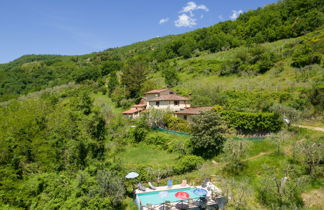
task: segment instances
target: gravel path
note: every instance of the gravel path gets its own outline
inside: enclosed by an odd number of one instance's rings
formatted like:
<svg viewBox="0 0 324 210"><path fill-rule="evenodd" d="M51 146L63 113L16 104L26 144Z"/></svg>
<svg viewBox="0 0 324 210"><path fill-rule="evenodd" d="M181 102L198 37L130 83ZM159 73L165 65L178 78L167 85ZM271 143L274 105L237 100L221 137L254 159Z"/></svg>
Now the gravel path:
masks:
<svg viewBox="0 0 324 210"><path fill-rule="evenodd" d="M314 130L324 132L324 128L318 127L309 126L299 125L293 125L297 127L304 128Z"/></svg>

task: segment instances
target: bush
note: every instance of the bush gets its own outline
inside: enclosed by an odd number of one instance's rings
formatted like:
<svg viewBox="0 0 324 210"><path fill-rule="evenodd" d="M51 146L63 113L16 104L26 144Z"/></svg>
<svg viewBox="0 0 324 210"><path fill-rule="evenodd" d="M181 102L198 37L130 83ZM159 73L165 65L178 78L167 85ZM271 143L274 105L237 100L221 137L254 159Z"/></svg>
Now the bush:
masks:
<svg viewBox="0 0 324 210"><path fill-rule="evenodd" d="M317 107L319 111L323 111L324 107L324 85L320 85L316 86L312 89L309 97L312 104Z"/></svg>
<svg viewBox="0 0 324 210"><path fill-rule="evenodd" d="M190 128L188 123L187 122L187 121L181 119L176 117L171 114L165 114L163 118L163 120L165 124L168 129L177 131L186 132L190 132Z"/></svg>
<svg viewBox="0 0 324 210"><path fill-rule="evenodd" d="M171 140L169 139L164 136L153 133L154 134L149 134L145 139L145 143L148 144L155 145L165 150L168 149L168 142Z"/></svg>
<svg viewBox="0 0 324 210"><path fill-rule="evenodd" d="M188 150L188 141L187 141L183 139L170 138L169 136L160 134L155 132L151 133L149 133L146 137L144 142L147 144L152 145L154 145L160 148L169 152L175 153L179 153L184 155L190 153Z"/></svg>
<svg viewBox="0 0 324 210"><path fill-rule="evenodd" d="M175 167L175 173L179 174L183 174L183 173L192 171L197 169L203 164L204 160L200 157L193 155L186 155L188 156L183 156L177 163Z"/></svg>
<svg viewBox="0 0 324 210"><path fill-rule="evenodd" d="M231 174L238 175L244 168L244 163L242 160L246 155L248 147L249 147L249 142L233 140L227 140L224 144L224 149L223 147L224 154L224 158L227 162L225 168L225 170Z"/></svg>
<svg viewBox="0 0 324 210"><path fill-rule="evenodd" d="M190 142L186 141L178 140L179 141L174 140L170 142L169 141L168 148L168 152L177 152L184 155L190 153L188 143Z"/></svg>
<svg viewBox="0 0 324 210"><path fill-rule="evenodd" d="M148 132L148 128L146 123L145 120L141 119L137 122L136 127L133 132L133 136L136 143L138 143L144 140Z"/></svg>
<svg viewBox="0 0 324 210"><path fill-rule="evenodd" d="M266 72L272 68L277 59L274 53L270 52L269 49L266 48L261 45L256 45L253 47L240 49L236 54L234 58L225 62L221 65L220 71L220 75L223 76L238 73L242 74L243 72L254 73L260 73L262 74Z"/></svg>
<svg viewBox="0 0 324 210"><path fill-rule="evenodd" d="M279 114L283 116L289 120L289 125L296 122L300 119L300 115L301 115L299 111L289 106L284 105L280 104L274 104L271 108L271 110L275 113Z"/></svg>
<svg viewBox="0 0 324 210"><path fill-rule="evenodd" d="M315 64L320 64L321 62L322 56L319 54L313 51L313 49L307 44L300 44L296 49L293 54L293 60L291 64L291 66L298 68L300 68L304 67L308 65Z"/></svg>
<svg viewBox="0 0 324 210"><path fill-rule="evenodd" d="M229 126L234 128L238 131L244 134L255 134L253 133L265 134L271 132L276 132L280 131L283 125L283 122L280 116L280 115L273 113L251 113L247 112L227 111L223 111L222 113L221 111L221 116L226 120Z"/></svg>
<svg viewBox="0 0 324 210"><path fill-rule="evenodd" d="M160 109L150 108L149 111L148 115L146 121L147 119L147 124L148 124L150 128L158 128L166 126L163 119L166 114L170 112L170 110L166 110Z"/></svg>
<svg viewBox="0 0 324 210"><path fill-rule="evenodd" d="M295 207L302 207L302 199L300 198L302 178L294 179L290 177L287 180L287 177L275 177L269 176L262 178L260 186L258 190L258 197L261 202L266 205L275 209L299 209Z"/></svg>

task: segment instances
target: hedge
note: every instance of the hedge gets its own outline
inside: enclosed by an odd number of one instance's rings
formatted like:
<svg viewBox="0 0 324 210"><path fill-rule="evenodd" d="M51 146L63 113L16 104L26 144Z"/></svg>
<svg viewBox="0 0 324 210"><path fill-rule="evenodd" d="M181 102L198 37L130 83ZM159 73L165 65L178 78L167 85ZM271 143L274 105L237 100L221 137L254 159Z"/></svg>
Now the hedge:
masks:
<svg viewBox="0 0 324 210"><path fill-rule="evenodd" d="M257 133L266 134L264 133L276 132L280 131L283 125L283 121L279 114L271 113L251 113L247 112L227 111L223 111L222 110L221 115L227 122L229 126L234 128L238 131L245 134Z"/></svg>

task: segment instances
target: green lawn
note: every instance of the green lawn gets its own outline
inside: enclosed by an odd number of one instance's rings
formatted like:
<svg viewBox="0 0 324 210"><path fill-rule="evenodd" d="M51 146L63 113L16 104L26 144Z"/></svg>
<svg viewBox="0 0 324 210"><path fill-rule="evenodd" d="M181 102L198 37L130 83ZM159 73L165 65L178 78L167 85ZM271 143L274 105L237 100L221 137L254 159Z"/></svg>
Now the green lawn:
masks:
<svg viewBox="0 0 324 210"><path fill-rule="evenodd" d="M130 167L138 165L150 165L155 167L158 166L166 166L172 164L176 161L179 156L178 154L173 153L169 153L165 151L157 149L156 147L142 143L143 144L133 145L129 145L124 148L124 150L117 154L116 158L120 159L122 165L127 166L125 167Z"/></svg>

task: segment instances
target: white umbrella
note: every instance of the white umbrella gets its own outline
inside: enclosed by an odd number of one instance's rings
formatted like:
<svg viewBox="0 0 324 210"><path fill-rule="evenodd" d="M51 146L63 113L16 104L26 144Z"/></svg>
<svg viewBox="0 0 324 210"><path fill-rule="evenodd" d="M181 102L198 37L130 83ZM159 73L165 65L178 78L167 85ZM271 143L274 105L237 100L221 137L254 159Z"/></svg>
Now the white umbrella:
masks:
<svg viewBox="0 0 324 210"><path fill-rule="evenodd" d="M139 176L139 174L135 172L131 172L129 173L125 176L127 179L131 179L135 178Z"/></svg>

